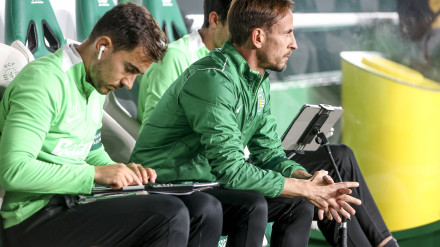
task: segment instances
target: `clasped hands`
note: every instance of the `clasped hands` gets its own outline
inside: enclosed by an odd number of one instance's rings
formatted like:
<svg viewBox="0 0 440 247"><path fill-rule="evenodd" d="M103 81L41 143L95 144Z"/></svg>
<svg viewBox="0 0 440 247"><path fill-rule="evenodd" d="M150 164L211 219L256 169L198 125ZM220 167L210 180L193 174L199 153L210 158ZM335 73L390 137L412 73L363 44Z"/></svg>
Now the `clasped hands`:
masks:
<svg viewBox="0 0 440 247"><path fill-rule="evenodd" d="M110 165L102 166L95 166L95 171L94 182L99 184L108 185L113 189L119 189L131 185L138 185L147 184L150 180L150 182L154 183L157 177L155 170L151 168L144 168L139 164L131 163L127 165L120 163Z"/></svg>
<svg viewBox="0 0 440 247"><path fill-rule="evenodd" d="M355 215L355 209L348 203L352 203L357 205L361 205L361 200L351 196L352 190L349 188L354 188L359 186L359 183L355 182L345 182L335 183L331 177L329 176L327 171L321 170L314 173L312 177L309 180L312 190L309 197L307 199L318 208L318 217L321 221L325 216L330 220L335 219L338 223L342 220L340 215L349 219L351 215Z"/></svg>

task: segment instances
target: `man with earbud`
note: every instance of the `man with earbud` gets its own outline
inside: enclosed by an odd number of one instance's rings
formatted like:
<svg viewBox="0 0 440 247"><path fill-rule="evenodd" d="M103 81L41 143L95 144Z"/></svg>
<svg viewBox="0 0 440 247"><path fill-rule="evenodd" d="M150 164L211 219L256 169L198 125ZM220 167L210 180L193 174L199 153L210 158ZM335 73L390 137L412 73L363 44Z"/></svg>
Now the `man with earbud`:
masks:
<svg viewBox="0 0 440 247"><path fill-rule="evenodd" d="M164 195L134 195L101 200L86 204L78 204L74 195L90 193L95 183L109 186L115 190L130 185L155 182L157 176L155 170L132 163L127 165L111 161L101 142L101 124L105 94L124 86L130 89L137 75L146 71L153 62L161 60L166 50L166 37L156 22L145 8L131 3L118 5L109 11L98 21L87 40L81 45L66 45L54 53L28 64L17 76L7 89L0 103L0 183L6 192L1 210L4 229L3 233L7 246L109 246L201 246L208 233L212 244L219 240L222 225L221 206L214 197L197 192L185 199ZM189 211L187 205L192 203L196 205L200 201L204 203L200 213L196 215Z"/></svg>
<svg viewBox="0 0 440 247"><path fill-rule="evenodd" d="M102 53L105 49L105 46L100 46L100 47L97 59L100 60L101 59Z"/></svg>

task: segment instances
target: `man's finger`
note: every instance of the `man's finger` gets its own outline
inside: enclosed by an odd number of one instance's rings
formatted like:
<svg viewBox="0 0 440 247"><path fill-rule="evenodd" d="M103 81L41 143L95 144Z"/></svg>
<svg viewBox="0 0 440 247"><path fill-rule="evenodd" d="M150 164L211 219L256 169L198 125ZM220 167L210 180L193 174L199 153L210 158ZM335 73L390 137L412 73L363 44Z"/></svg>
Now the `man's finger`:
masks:
<svg viewBox="0 0 440 247"><path fill-rule="evenodd" d="M350 214L353 215L356 213L355 209L352 207L347 203L343 201L339 200L337 200L337 203L345 210Z"/></svg>
<svg viewBox="0 0 440 247"><path fill-rule="evenodd" d="M141 166L142 165L137 165L137 169L140 171L141 175L140 179L141 179L144 184L148 183L148 181L150 177L150 176L146 169Z"/></svg>
<svg viewBox="0 0 440 247"><path fill-rule="evenodd" d="M327 175L323 176L323 177L327 184L334 184L334 180L328 175Z"/></svg>
<svg viewBox="0 0 440 247"><path fill-rule="evenodd" d="M331 208L329 208L329 214L334 218L336 222L340 223L342 220L338 213L335 209Z"/></svg>
<svg viewBox="0 0 440 247"><path fill-rule="evenodd" d="M148 172L150 179L151 182L154 183L155 183L157 176L157 174L155 170L150 168L146 168L146 172Z"/></svg>
<svg viewBox="0 0 440 247"><path fill-rule="evenodd" d="M336 187L341 188L354 188L359 187L359 183L357 182L340 182L335 184L338 186Z"/></svg>
<svg viewBox="0 0 440 247"><path fill-rule="evenodd" d="M324 218L324 210L322 209L318 209L318 219L321 220Z"/></svg>
<svg viewBox="0 0 440 247"><path fill-rule="evenodd" d="M140 180L143 177L141 172L137 165L133 163L131 163L127 166L130 168L131 168L131 169Z"/></svg>
<svg viewBox="0 0 440 247"><path fill-rule="evenodd" d="M361 205L362 201L358 199L352 196L351 196L344 194L342 195L341 195L336 198L337 200L341 200L346 202L351 203L358 205Z"/></svg>
<svg viewBox="0 0 440 247"><path fill-rule="evenodd" d="M330 209L329 210L325 212L325 214L327 218L327 219L332 220L333 220L333 217L331 212Z"/></svg>
<svg viewBox="0 0 440 247"><path fill-rule="evenodd" d="M345 210L343 210L345 209L341 207L338 211L338 213L342 215L342 216L346 218L350 218L352 216Z"/></svg>
<svg viewBox="0 0 440 247"><path fill-rule="evenodd" d="M342 194L346 194L350 195L352 192L352 190L347 188L342 188L337 190L338 192L338 193Z"/></svg>
<svg viewBox="0 0 440 247"><path fill-rule="evenodd" d="M133 184L142 185L142 183L138 176L137 175L132 169L128 169L127 173L128 172L127 176L130 176L126 178L129 179L129 184Z"/></svg>

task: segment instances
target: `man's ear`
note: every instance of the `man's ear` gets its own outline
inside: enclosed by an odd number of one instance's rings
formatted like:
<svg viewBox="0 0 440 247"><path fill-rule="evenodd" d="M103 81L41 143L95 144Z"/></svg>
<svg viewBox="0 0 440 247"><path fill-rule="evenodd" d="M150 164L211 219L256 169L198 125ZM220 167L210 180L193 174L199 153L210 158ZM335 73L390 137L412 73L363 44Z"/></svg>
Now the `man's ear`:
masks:
<svg viewBox="0 0 440 247"><path fill-rule="evenodd" d="M256 28L252 31L251 36L251 38L253 46L258 49L262 47L264 45L265 39L265 31L260 28Z"/></svg>
<svg viewBox="0 0 440 247"><path fill-rule="evenodd" d="M215 28L216 28L218 24L219 24L221 20L220 21L220 17L217 12L213 11L209 14L209 23L211 28L211 26Z"/></svg>
<svg viewBox="0 0 440 247"><path fill-rule="evenodd" d="M108 51L112 51L113 50L112 41L110 37L108 36L100 36L102 37L98 37L95 43L95 48L98 53L102 48L100 47L106 47L104 48Z"/></svg>

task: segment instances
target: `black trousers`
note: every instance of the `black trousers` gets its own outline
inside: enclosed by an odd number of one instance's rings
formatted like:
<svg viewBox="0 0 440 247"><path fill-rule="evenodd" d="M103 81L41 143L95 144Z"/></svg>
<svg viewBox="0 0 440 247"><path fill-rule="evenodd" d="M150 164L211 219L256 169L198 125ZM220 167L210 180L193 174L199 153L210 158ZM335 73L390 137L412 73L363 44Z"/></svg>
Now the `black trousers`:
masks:
<svg viewBox="0 0 440 247"><path fill-rule="evenodd" d="M355 215L351 217L347 224L348 246L364 247L365 246L376 246L391 234L386 225L367 186L352 150L347 145L329 145L334 158L343 181L356 181L360 184L358 188L354 188L352 195L362 201L362 205L358 206L352 205L356 211ZM329 156L323 148L319 148L317 151L309 152L305 152L305 154L296 154L292 159L300 164L312 174L316 171L320 170L324 170L328 171L330 176L337 182L337 176L330 162ZM328 242L334 246L337 244L337 237L339 224L334 221L330 221L326 219L322 221L318 221L318 226Z"/></svg>
<svg viewBox="0 0 440 247"><path fill-rule="evenodd" d="M177 197L182 200L188 209L190 218L190 229L188 247L217 247L221 235L223 222L221 203L214 197L208 194L200 192L195 192L191 195L179 196Z"/></svg>
<svg viewBox="0 0 440 247"><path fill-rule="evenodd" d="M309 238L311 223L313 216L313 205L302 198L265 198L259 192L243 190L214 189L204 192L210 194L217 198L222 204L223 210L223 235L228 235L227 246L254 247L262 245L264 235L267 222L274 222L272 233L271 244L272 247L285 246L307 246Z"/></svg>
<svg viewBox="0 0 440 247"><path fill-rule="evenodd" d="M23 222L4 231L6 239L7 246L17 246L21 247L32 246L152 246L167 246L171 247L180 246L204 246L204 240L208 243L218 242L221 230L221 210L219 202L214 198L199 192L187 196L177 197L165 195L148 195L130 196L101 200L88 204L76 205L71 209L67 207L64 197L54 197L47 206ZM205 210L193 214L191 220L187 206L192 210ZM188 242L191 221L191 230L199 232L191 232ZM215 236L207 236L211 233ZM215 246L211 244L205 246Z"/></svg>

